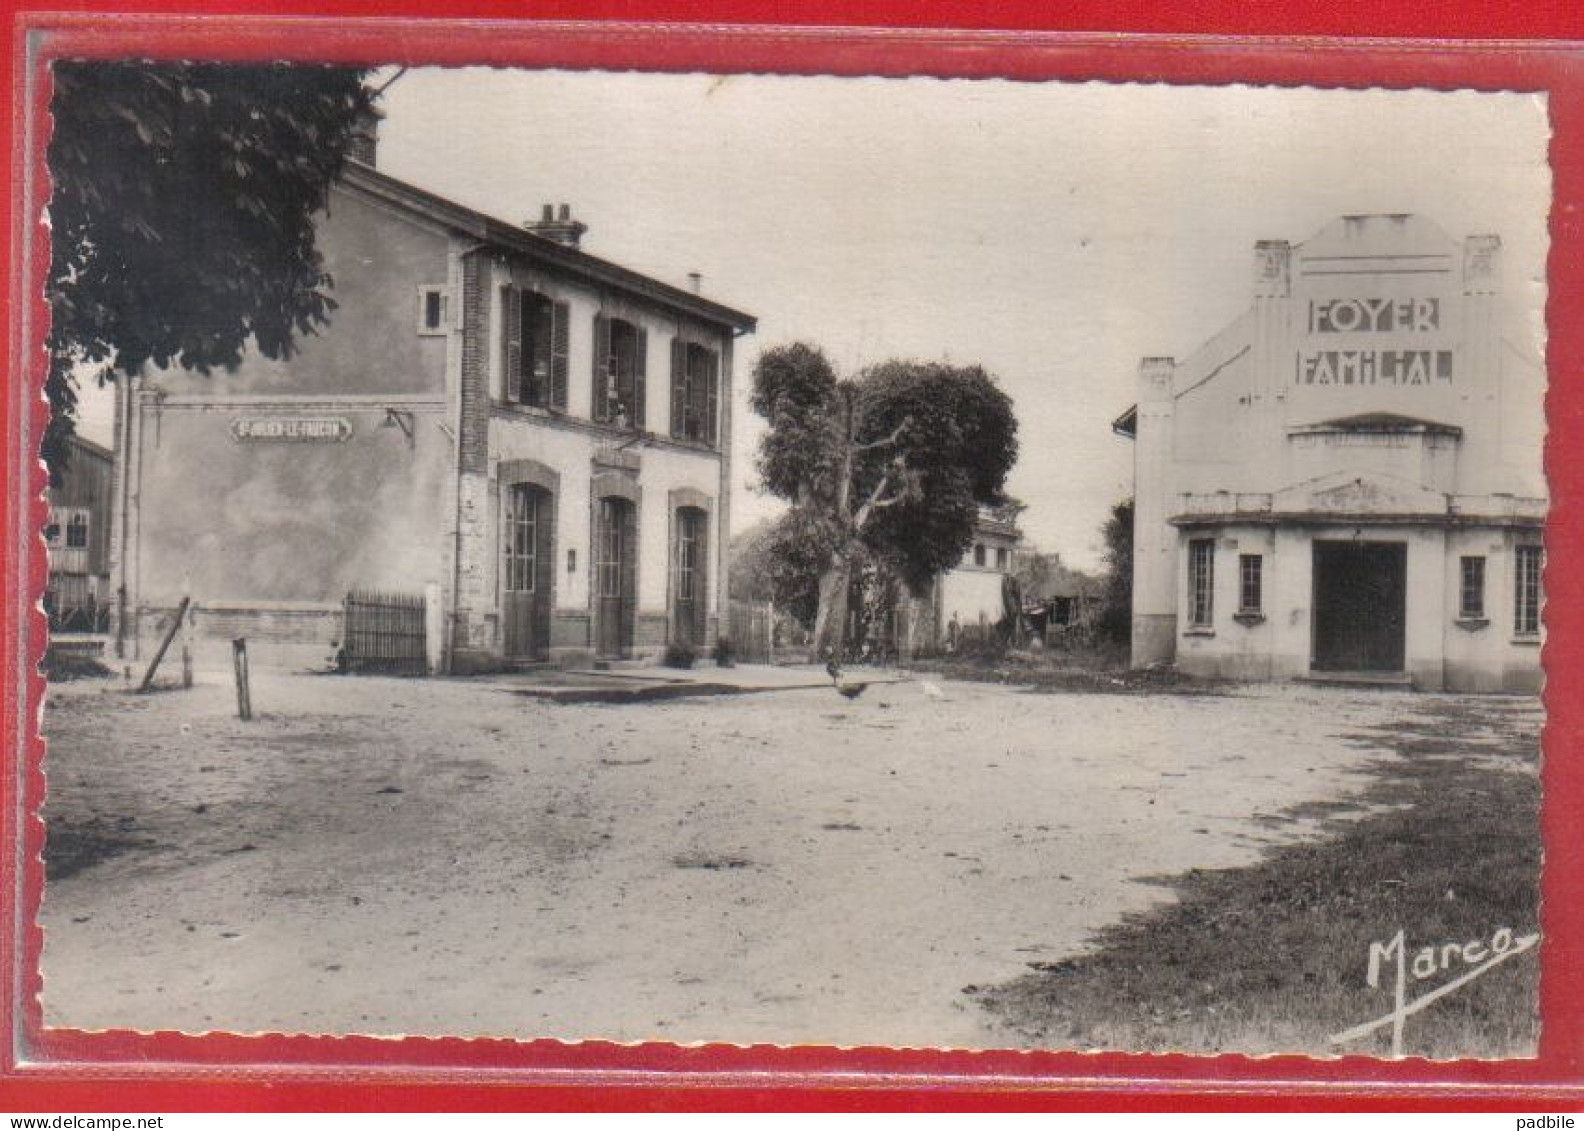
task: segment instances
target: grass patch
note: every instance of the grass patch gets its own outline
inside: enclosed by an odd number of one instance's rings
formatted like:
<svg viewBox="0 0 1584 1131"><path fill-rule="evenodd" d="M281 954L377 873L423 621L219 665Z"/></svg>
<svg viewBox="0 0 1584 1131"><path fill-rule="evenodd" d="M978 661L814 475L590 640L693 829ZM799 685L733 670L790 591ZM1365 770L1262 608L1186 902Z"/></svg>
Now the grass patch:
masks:
<svg viewBox="0 0 1584 1131"><path fill-rule="evenodd" d="M1138 695L1153 694L1212 695L1224 693L1228 685L1218 681L1191 678L1169 668L1138 670L1090 665L1059 653L1007 652L917 659L907 663L908 672L938 675L946 679L1026 686L1042 693L1077 692Z"/></svg>
<svg viewBox="0 0 1584 1131"><path fill-rule="evenodd" d="M1436 719L1409 732L1381 727L1380 744L1398 755L1375 764L1376 780L1349 817L1331 817L1324 840L1278 848L1252 868L1192 872L1160 881L1174 888L1178 902L1131 918L1101 933L1093 953L1054 964L1032 964L1033 972L1000 987L967 989L1017 1044L1038 1047L1203 1052L1390 1053L1388 1032L1338 1047L1328 1036L1385 1014L1391 1009L1391 973L1373 990L1365 982L1370 945L1405 930L1409 962L1422 947L1490 939L1499 927L1521 935L1538 930L1539 835L1538 716L1527 703L1515 708L1498 700L1446 700L1426 705ZM1434 1058L1532 1056L1537 1035L1537 955L1520 955L1407 1019L1404 1052ZM1450 968L1420 981L1408 975L1410 1001L1468 969L1456 958Z"/></svg>

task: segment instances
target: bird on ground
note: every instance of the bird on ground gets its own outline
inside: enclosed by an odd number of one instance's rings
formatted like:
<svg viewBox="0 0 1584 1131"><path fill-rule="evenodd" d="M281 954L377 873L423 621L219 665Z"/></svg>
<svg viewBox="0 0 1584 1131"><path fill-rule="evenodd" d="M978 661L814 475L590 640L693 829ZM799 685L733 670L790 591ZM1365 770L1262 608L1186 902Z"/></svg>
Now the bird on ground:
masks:
<svg viewBox="0 0 1584 1131"><path fill-rule="evenodd" d="M847 699L853 700L863 693L868 684L864 682L849 682L844 679L840 668L833 659L827 662L826 670L831 679L837 692Z"/></svg>

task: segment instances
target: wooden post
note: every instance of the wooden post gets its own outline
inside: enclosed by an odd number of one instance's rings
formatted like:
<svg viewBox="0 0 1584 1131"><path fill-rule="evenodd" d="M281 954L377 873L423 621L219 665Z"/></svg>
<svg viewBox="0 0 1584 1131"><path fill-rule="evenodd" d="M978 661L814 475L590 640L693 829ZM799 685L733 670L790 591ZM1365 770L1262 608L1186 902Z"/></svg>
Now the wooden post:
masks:
<svg viewBox="0 0 1584 1131"><path fill-rule="evenodd" d="M189 690L193 684L193 610L191 606L190 585L190 575L185 575L184 579L183 592L183 603L184 609L181 619L181 637L182 685Z"/></svg>
<svg viewBox="0 0 1584 1131"><path fill-rule="evenodd" d="M252 716L250 693L248 663L245 638L237 638L232 641L238 712L239 718L243 721L250 721Z"/></svg>
<svg viewBox="0 0 1584 1131"><path fill-rule="evenodd" d="M147 691L151 685L159 665L186 616L189 605L189 598L184 596L179 605L176 614L146 672L138 690Z"/></svg>

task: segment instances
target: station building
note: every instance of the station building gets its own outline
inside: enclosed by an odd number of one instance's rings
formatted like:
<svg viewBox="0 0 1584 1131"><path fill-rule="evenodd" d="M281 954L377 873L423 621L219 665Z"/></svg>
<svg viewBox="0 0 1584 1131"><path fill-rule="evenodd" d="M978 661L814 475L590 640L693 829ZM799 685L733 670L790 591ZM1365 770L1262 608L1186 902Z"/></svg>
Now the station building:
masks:
<svg viewBox="0 0 1584 1131"><path fill-rule="evenodd" d="M236 372L206 376L175 368L149 371L120 390L117 406L112 578L117 650L125 657L147 655L183 594L192 596L198 642L244 636L260 662L318 663L336 650L347 593L365 590L424 596L432 635L430 669L460 672L508 664L568 663L652 655L671 643L712 644L724 609L729 519L733 342L756 325L753 316L582 251L585 226L565 205L517 225L483 215L376 170L371 135L333 189L317 235L337 306L329 323L282 362L251 354Z"/></svg>
<svg viewBox="0 0 1584 1131"><path fill-rule="evenodd" d="M1454 240L1424 218L1410 215L1343 216L1302 244L1263 240L1255 247L1252 307L1187 359L1145 357L1138 373L1138 400L1113 425L1136 445L1132 662L1137 668L1169 662L1188 674L1239 679L1365 680L1432 690L1534 691L1540 684L1542 533L1547 504L1542 462L1544 366L1533 344L1535 333L1502 300L1499 238L1488 234Z"/></svg>

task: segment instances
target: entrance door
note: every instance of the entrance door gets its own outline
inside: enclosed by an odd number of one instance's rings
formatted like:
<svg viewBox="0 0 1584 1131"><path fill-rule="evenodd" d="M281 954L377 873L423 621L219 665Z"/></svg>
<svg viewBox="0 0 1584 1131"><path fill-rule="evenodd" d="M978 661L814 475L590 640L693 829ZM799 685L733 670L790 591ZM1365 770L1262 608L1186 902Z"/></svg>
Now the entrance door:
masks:
<svg viewBox="0 0 1584 1131"><path fill-rule="evenodd" d="M1406 605L1406 543L1336 542L1316 541L1313 545L1313 669L1319 671L1401 672L1404 668Z"/></svg>
<svg viewBox="0 0 1584 1131"><path fill-rule="evenodd" d="M674 641L697 648L704 644L706 603L706 572L707 512L699 508L686 507L677 509L675 516L674 579Z"/></svg>
<svg viewBox="0 0 1584 1131"><path fill-rule="evenodd" d="M635 508L632 503L619 497L606 497L599 500L596 535L595 582L596 654L602 658L619 658L625 656L631 648L635 598L636 568Z"/></svg>
<svg viewBox="0 0 1584 1131"><path fill-rule="evenodd" d="M552 559L552 500L549 492L530 484L513 484L507 490L502 525L502 610L504 621L504 646L507 657L543 661L548 653L553 578Z"/></svg>

